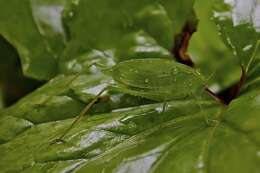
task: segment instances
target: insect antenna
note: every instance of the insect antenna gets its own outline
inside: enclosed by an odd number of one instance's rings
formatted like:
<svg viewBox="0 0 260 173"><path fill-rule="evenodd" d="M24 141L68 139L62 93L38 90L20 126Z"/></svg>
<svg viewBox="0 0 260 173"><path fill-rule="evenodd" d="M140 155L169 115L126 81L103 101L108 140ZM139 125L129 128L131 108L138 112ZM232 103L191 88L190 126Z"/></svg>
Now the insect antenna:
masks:
<svg viewBox="0 0 260 173"><path fill-rule="evenodd" d="M194 98L195 103L198 105L200 112L203 116L206 124L208 127L210 125L210 121L207 115L203 109L201 104L200 101L201 100L202 100L201 96L199 95L203 94L204 90L202 90L201 93L198 94L192 93L191 94Z"/></svg>

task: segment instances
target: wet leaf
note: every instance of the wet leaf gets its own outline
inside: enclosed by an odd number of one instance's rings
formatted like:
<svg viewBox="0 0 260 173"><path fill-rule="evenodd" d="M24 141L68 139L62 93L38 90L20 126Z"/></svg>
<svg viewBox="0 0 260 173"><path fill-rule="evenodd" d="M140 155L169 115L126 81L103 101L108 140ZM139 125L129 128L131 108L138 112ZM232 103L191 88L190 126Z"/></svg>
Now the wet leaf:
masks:
<svg viewBox="0 0 260 173"><path fill-rule="evenodd" d="M99 0L94 3L91 1L88 0L84 1L72 1L67 6L64 19L70 38L64 54L60 60L60 73L66 73L75 72L75 66L81 66L81 64L74 61L84 54L89 54L95 51L99 51L104 54L102 57L112 57L114 61L119 62L130 59L149 58L173 58L171 50L174 46L174 42L176 35L180 33L187 20L195 20L196 18L193 12L193 1L184 0L178 0L174 1L166 0L152 1L148 0L136 1L124 1L114 0L107 2L103 0Z"/></svg>
<svg viewBox="0 0 260 173"><path fill-rule="evenodd" d="M0 3L1 10L0 11L0 35L2 36L10 43L16 48L21 58L24 75L42 80L45 79L49 79L54 76L57 72L57 60L64 46L64 35L62 30L61 21L61 15L65 0L46 1L36 0L28 0L22 1L12 0L7 3L2 0Z"/></svg>
<svg viewBox="0 0 260 173"><path fill-rule="evenodd" d="M234 54L238 59L241 65L243 65L245 69L249 69L252 62L251 58L253 53L257 46L257 42L259 41L260 37L260 25L259 21L260 7L260 2L257 0L252 0L246 1L240 0L236 1L230 0L232 1L224 1L220 0L218 4L216 2L214 16L219 28L219 30L222 35L224 42L230 47Z"/></svg>
<svg viewBox="0 0 260 173"><path fill-rule="evenodd" d="M213 14L213 9L214 5L218 3L214 0L210 0L206 1L196 1L194 6L197 16L199 20L197 31L191 38L188 52L190 55L196 66L200 71L208 80L207 84L210 89L215 92L221 91L229 87L238 81L241 73L241 69L237 61L237 57L234 56L232 52L229 48L223 41L218 31L216 23L212 20Z"/></svg>
<svg viewBox="0 0 260 173"><path fill-rule="evenodd" d="M174 46L175 35L180 34L187 20L194 19L193 2L180 0L137 1L101 0L92 1L88 0L70 0L66 7L63 31L61 31L60 12L54 4L64 6L64 1L11 1L7 4L0 1L0 5L6 5L0 13L0 19L6 19L5 15L13 14L9 21L0 22L0 32L18 51L20 56L24 56L23 51L33 53L40 48L33 57L39 64L43 63L37 55L47 57L50 53L45 54L46 45L57 53L63 48L57 42L64 43L64 36L69 40L60 58L53 63L58 66L60 74L53 78L47 83L8 108L0 110L0 172L45 173L93 172L98 173L191 173L195 172L224 173L257 173L260 169L260 118L259 59L258 24L252 18L252 9L249 14L246 8L242 10L246 15L246 24L235 23L230 17L231 12L234 17L241 4L245 7L252 7L252 1L259 5L257 0L243 1L236 1L233 8L222 3L208 4L217 6L219 16L215 16L225 41L234 45L231 50L236 52L231 59L237 58L246 67L247 77L238 96L231 101L229 105L224 105L205 90L205 85L209 76L204 73L200 74L199 69L195 69L176 62L172 58L171 51ZM193 50L202 48L193 45L192 50L200 59L204 58L203 53L214 58L223 50L224 57L231 55L229 51L217 36L217 32L211 22L213 37L218 41L209 45L211 49ZM50 144L56 139L70 126L74 119L95 96L106 87L108 88L81 121L64 136L65 142ZM53 71L46 57L44 65L34 64L29 74L37 78L49 78ZM203 30L195 40L207 44L210 34ZM254 44L252 49L242 52L246 42ZM54 14L39 10L45 6L49 9L56 9ZM232 60L223 60L218 63L231 63L230 68L235 68ZM228 86L216 78L211 83L220 83L221 87ZM57 15L54 21L46 20L52 14ZM235 79L232 69L227 80ZM221 80L228 70L219 75ZM24 19L22 27L20 17ZM15 5L20 7L13 11ZM112 83L113 87L108 87Z"/></svg>

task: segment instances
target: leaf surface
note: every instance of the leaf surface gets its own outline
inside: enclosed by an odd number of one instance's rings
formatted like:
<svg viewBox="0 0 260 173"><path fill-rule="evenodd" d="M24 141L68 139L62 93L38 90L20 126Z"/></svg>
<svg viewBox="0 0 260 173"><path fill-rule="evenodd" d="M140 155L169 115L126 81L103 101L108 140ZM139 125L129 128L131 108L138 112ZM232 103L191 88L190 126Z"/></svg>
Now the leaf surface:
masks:
<svg viewBox="0 0 260 173"><path fill-rule="evenodd" d="M22 65L24 74L31 77L42 80L49 79L54 76L57 72L57 59L62 50L64 46L64 37L61 22L61 13L64 6L65 0L45 1L34 0L30 0L22 1L12 0L7 3L3 0L1 0L0 3L1 8L0 17L0 35L2 36L10 43L16 48L21 58Z"/></svg>
<svg viewBox="0 0 260 173"><path fill-rule="evenodd" d="M79 63L75 62L81 54L91 53L95 51L100 51L106 56L113 57L114 61L119 62L130 59L147 58L173 58L171 52L174 46L176 35L182 32L182 29L188 20L196 20L193 10L193 1L184 0L186 1L176 0L177 1L164 0L158 0L126 1L112 0L108 2L102 0L98 0L94 3L89 0L83 1L71 1L67 6L65 13L65 23L69 33L70 39L66 48L65 52L60 60L59 65L61 73L72 73L78 70L74 68L82 65Z"/></svg>
<svg viewBox="0 0 260 173"><path fill-rule="evenodd" d="M43 86L22 99L14 105L6 109L0 109L0 170L4 172L43 173L47 172L56 173L84 172L107 173L166 173L170 172L181 173L206 172L211 173L246 173L250 172L258 173L260 169L260 138L259 131L260 127L259 52L257 41L252 42L256 48L249 53L242 53L239 46L233 49L238 51L234 56L241 60L248 68L247 78L238 97L227 106L215 100L204 91L205 80L202 74L191 68L170 60L171 55L170 50L174 45L175 34L179 34L187 20L194 17L192 1L172 1L164 0L152 1L144 0L140 1L96 0L95 3L89 0L74 1L71 0L66 7L65 25L68 32L68 42L58 62L60 74ZM67 142L50 145L52 141L61 135L70 126L74 119L95 96L100 91L110 83L113 79L120 89L109 88L94 105L91 110L63 139ZM38 10L27 12L35 15L37 26L32 30L42 30L49 45L55 47L55 40L63 35L60 31L56 37L51 36L53 32L48 31L48 27L55 28L50 21L44 24L47 13L42 13ZM230 41L239 42L241 38L236 36L247 34L244 25L233 26L229 17L219 23L222 29L228 28L227 35L223 35L224 40L236 34ZM10 40L16 39L20 41L26 38L32 38L27 35L21 38L8 31L0 24L0 32L4 32L3 36L14 45ZM53 2L45 1L31 1L36 10ZM257 33L257 26L253 30L247 40L251 41L252 33ZM14 29L17 22L10 24L10 31ZM2 14L9 14L10 11L0 12L0 19ZM18 1L11 0L9 4L15 3L19 4ZM41 66L43 71L48 70L45 66ZM107 74L102 73L112 67ZM34 35L29 35L36 39L40 39ZM28 31L23 28L18 32ZM21 11L28 8L21 7ZM158 34L158 30L165 31ZM230 11L230 7L224 10Z"/></svg>
<svg viewBox="0 0 260 173"><path fill-rule="evenodd" d="M248 70L252 62L251 58L254 51L257 48L260 37L259 30L260 26L258 18L259 18L260 8L260 2L256 0L242 1L244 0L239 0L237 1L219 1L215 6L216 11L214 12L214 16L217 23L219 27L220 32L225 42L232 50L234 55L238 57L240 64L244 66L244 68Z"/></svg>

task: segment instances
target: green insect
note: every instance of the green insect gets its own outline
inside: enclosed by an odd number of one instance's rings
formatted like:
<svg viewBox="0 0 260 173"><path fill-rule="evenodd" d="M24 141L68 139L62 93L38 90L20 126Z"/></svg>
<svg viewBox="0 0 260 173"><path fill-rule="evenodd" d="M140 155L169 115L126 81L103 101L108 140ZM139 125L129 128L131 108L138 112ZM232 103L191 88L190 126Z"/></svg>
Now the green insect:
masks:
<svg viewBox="0 0 260 173"><path fill-rule="evenodd" d="M125 61L120 63L112 68L110 72L113 78L116 82L114 89L130 94L147 98L152 100L159 101L167 101L171 100L180 99L192 96L197 93L201 91L201 90L205 84L205 81L201 75L195 70L182 64L166 59L141 59L135 60Z"/></svg>
<svg viewBox="0 0 260 173"><path fill-rule="evenodd" d="M72 124L58 140L58 141L62 141L64 137L73 127L89 110L103 93L104 91L109 90L114 90L136 96L140 96L152 100L165 103L168 101L191 98L197 98L201 97L201 93L205 91L204 89L205 85L205 80L199 72L189 67L169 59L161 59L156 58L152 59L140 59L125 61L121 62L104 72L107 73L113 77L113 82L103 89L97 95L85 108L75 120Z"/></svg>

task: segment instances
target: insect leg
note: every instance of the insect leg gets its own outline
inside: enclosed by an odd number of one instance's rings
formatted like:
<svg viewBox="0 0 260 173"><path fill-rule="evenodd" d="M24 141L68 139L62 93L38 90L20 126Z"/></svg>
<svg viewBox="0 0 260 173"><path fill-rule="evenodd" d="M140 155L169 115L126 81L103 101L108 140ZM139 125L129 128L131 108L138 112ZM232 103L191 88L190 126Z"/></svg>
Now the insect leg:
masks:
<svg viewBox="0 0 260 173"><path fill-rule="evenodd" d="M167 103L168 102L164 101L163 106L162 113L164 113L167 107Z"/></svg>
<svg viewBox="0 0 260 173"><path fill-rule="evenodd" d="M58 142L66 142L63 139L69 132L81 119L91 108L97 101L102 94L107 90L107 87L106 87L100 91L87 105L80 113L75 119L72 123L64 132L59 138L54 140L51 144L54 144Z"/></svg>

